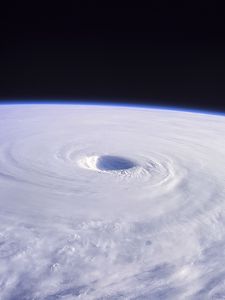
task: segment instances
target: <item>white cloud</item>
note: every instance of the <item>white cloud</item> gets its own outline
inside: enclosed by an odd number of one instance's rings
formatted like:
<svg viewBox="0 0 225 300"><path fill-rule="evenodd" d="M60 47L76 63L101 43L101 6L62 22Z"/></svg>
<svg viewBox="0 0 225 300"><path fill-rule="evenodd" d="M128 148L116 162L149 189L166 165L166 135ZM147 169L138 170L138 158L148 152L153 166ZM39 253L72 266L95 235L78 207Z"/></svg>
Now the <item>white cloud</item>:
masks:
<svg viewBox="0 0 225 300"><path fill-rule="evenodd" d="M0 299L17 299L161 299L220 299L225 293L225 257L224 253L225 241L225 207L224 203L225 161L225 118L221 116L163 110L92 106L8 105L0 107ZM120 162L124 170L119 169Z"/></svg>

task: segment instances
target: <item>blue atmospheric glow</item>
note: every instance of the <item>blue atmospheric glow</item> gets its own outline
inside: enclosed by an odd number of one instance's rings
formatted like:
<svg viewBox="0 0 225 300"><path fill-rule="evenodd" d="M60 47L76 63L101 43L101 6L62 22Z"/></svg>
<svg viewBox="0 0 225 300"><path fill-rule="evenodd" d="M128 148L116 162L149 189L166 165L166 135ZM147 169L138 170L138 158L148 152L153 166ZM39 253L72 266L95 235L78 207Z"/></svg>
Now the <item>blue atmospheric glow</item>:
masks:
<svg viewBox="0 0 225 300"><path fill-rule="evenodd" d="M81 106L79 105L92 106L106 106L113 107L136 108L147 109L162 110L177 111L191 113L205 114L225 116L225 112L218 111L216 110L212 110L193 108L178 106L170 105L166 106L162 105L148 104L129 103L125 102L109 101L105 102L96 100L91 101L89 100L51 100L47 99L33 100L18 100L13 99L9 100L1 101L0 105L56 105L76 105Z"/></svg>

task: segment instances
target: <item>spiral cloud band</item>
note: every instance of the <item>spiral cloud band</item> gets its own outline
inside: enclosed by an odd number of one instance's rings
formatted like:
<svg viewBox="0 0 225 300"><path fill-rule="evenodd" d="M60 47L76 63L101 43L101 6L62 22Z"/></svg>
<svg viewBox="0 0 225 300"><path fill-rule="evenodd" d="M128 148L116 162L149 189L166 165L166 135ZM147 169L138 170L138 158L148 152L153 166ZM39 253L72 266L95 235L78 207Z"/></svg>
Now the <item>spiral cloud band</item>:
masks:
<svg viewBox="0 0 225 300"><path fill-rule="evenodd" d="M223 116L197 113L143 108L77 105L5 105L0 107L0 299L8 300L21 299L86 299L225 299L225 120Z"/></svg>

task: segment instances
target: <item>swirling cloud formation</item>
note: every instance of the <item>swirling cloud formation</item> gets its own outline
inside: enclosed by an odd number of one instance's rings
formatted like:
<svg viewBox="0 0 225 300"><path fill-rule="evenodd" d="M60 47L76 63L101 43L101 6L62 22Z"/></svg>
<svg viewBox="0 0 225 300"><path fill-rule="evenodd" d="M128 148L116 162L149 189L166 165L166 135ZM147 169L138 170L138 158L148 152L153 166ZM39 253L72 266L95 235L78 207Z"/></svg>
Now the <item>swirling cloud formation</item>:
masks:
<svg viewBox="0 0 225 300"><path fill-rule="evenodd" d="M225 295L225 132L225 120L223 116L197 113L139 108L74 105L6 105L0 107L0 298L5 300L20 299L64 299L203 299L223 299Z"/></svg>

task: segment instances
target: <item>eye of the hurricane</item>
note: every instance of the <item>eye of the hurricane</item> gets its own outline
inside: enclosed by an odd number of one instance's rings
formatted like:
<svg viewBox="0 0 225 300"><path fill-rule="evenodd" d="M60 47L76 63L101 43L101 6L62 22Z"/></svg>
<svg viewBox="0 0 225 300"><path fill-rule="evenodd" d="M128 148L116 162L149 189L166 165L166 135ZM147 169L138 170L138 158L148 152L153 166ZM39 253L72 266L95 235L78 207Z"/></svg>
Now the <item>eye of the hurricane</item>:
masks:
<svg viewBox="0 0 225 300"><path fill-rule="evenodd" d="M111 172L116 171L121 171L130 169L137 166L137 164L133 161L129 159L123 157L110 155L103 155L99 156L88 156L81 158L78 162L79 165L83 168L84 168L95 171Z"/></svg>
<svg viewBox="0 0 225 300"><path fill-rule="evenodd" d="M97 161L96 166L99 170L105 171L109 171L126 170L134 167L135 165L131 160L121 157L116 156L104 155L102 156L100 156Z"/></svg>

